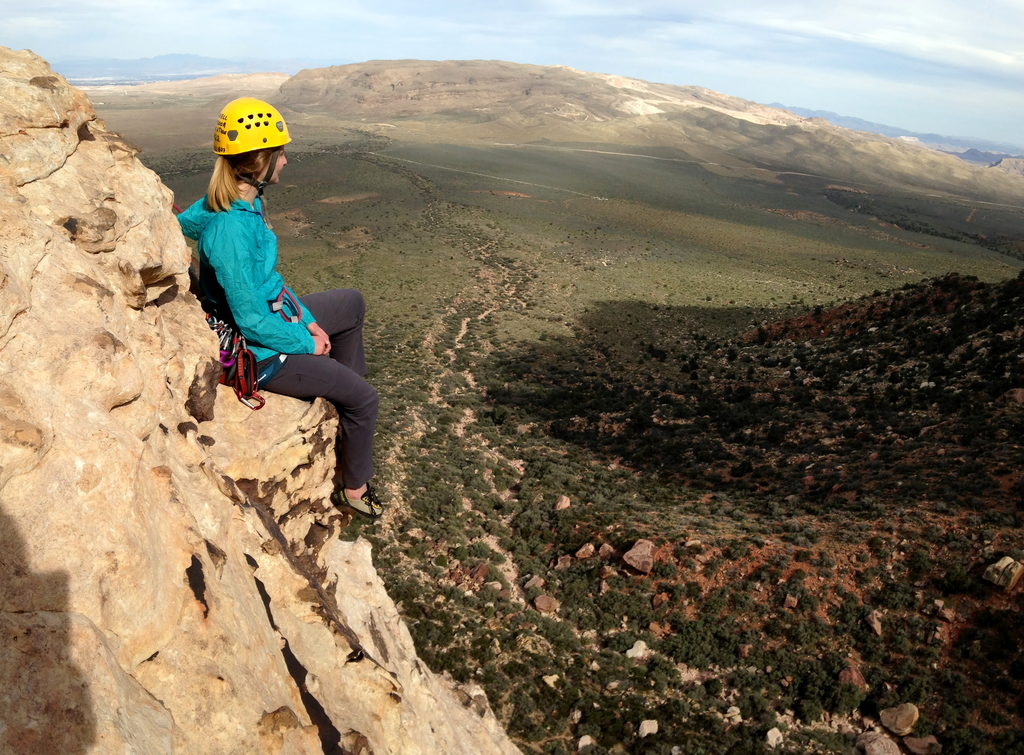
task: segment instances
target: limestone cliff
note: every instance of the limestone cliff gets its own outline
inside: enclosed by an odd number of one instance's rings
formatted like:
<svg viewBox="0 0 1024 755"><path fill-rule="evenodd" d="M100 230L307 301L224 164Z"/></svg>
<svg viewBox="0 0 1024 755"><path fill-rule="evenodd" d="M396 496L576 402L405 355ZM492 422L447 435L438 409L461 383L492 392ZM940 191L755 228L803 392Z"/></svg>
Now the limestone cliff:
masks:
<svg viewBox="0 0 1024 755"><path fill-rule="evenodd" d="M215 386L215 343L187 286L189 253L172 214L170 192L96 116L88 100L33 54L0 49L0 460L0 752L295 752L456 753L515 752L478 690L462 690L429 672L417 658L409 635L371 565L368 543L339 540L340 515L327 505L336 417L326 405L273 397L261 412L251 412Z"/></svg>

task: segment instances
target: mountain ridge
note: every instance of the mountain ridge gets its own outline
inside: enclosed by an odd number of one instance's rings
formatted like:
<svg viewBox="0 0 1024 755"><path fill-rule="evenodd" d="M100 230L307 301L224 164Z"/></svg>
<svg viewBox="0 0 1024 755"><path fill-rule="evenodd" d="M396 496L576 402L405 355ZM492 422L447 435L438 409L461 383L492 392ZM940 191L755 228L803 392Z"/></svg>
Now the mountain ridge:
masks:
<svg viewBox="0 0 1024 755"><path fill-rule="evenodd" d="M940 192L998 203L1024 203L1024 182L997 169L988 170L913 143L835 126L821 119L807 119L793 113L699 87L682 87L578 70L562 66L539 66L496 61L402 61L373 61L301 71L281 84L279 104L296 113L329 117L383 133L430 141L446 138L499 142L602 142L647 147L670 147L696 159L739 169L803 173L815 178L859 183L920 193Z"/></svg>

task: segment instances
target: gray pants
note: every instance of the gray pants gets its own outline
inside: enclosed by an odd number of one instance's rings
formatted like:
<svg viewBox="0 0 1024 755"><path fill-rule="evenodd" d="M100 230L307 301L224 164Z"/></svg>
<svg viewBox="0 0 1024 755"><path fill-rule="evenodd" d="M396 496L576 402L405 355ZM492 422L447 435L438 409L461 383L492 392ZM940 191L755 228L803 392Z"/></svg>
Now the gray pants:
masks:
<svg viewBox="0 0 1024 755"><path fill-rule="evenodd" d="M329 355L290 354L282 367L264 386L267 391L299 398L324 397L333 403L339 414L338 461L344 486L356 490L373 476L373 443L378 405L378 393L365 381L366 365L362 336L365 302L360 291L349 289L335 289L301 297L302 302L330 338L331 348Z"/></svg>

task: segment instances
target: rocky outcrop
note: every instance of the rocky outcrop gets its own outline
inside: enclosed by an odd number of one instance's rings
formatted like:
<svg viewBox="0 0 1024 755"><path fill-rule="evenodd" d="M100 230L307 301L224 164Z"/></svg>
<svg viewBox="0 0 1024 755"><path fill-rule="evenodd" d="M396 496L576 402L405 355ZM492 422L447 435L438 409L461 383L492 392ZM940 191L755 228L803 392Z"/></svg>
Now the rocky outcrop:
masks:
<svg viewBox="0 0 1024 755"><path fill-rule="evenodd" d="M0 750L11 752L63 751L226 752L515 752L477 689L460 689L431 673L417 658L409 635L372 566L367 542L340 542L341 515L326 505L336 418L329 407L274 396L262 412L253 413L213 386L215 342L188 287L188 251L170 209L171 193L97 117L87 99L32 54L0 48L0 440L0 546L5 574L0 586Z"/></svg>
<svg viewBox="0 0 1024 755"><path fill-rule="evenodd" d="M1001 170L1012 175L1024 176L1024 158L1018 157L1002 158L990 166L991 167Z"/></svg>

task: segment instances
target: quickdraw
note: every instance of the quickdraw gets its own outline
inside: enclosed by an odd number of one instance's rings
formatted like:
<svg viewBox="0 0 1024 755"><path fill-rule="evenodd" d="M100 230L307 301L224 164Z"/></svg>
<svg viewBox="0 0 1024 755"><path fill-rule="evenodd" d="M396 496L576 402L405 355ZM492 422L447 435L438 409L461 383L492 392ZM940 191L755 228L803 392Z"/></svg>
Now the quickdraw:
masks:
<svg viewBox="0 0 1024 755"><path fill-rule="evenodd" d="M276 300L269 302L271 311L278 313L286 322L297 323L301 321L301 306L294 296L287 287L283 287ZM294 314L290 315L285 312L286 301Z"/></svg>
<svg viewBox="0 0 1024 755"><path fill-rule="evenodd" d="M222 366L222 371L219 382L232 388L240 402L254 410L260 410L267 402L258 392L258 377L257 362L252 352L248 349L244 336L229 323L207 312L206 318L208 325L217 334L219 341L219 360Z"/></svg>

